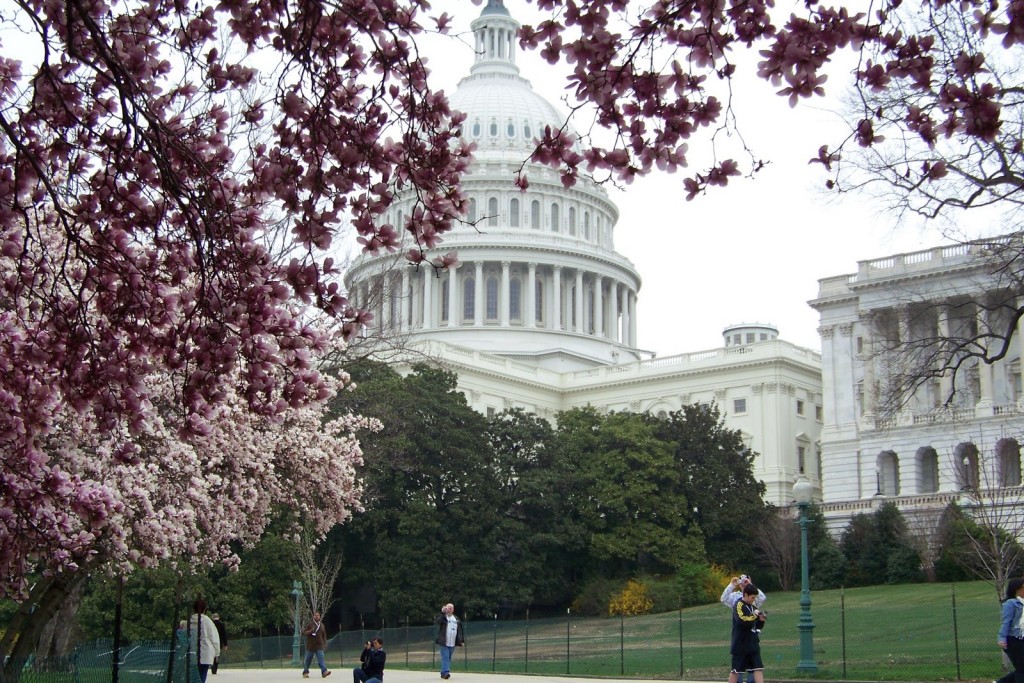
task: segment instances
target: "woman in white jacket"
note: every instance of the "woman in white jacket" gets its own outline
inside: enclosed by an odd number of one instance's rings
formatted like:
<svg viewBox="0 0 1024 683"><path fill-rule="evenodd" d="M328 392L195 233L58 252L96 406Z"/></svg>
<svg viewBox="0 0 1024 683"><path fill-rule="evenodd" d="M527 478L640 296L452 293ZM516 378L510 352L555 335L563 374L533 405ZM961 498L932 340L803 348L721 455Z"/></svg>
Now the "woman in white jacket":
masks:
<svg viewBox="0 0 1024 683"><path fill-rule="evenodd" d="M189 645L189 661L197 661L200 683L206 683L208 672L214 661L220 654L220 640L215 624L206 614L207 604L202 598L197 598L193 605L194 613L187 624L187 634Z"/></svg>

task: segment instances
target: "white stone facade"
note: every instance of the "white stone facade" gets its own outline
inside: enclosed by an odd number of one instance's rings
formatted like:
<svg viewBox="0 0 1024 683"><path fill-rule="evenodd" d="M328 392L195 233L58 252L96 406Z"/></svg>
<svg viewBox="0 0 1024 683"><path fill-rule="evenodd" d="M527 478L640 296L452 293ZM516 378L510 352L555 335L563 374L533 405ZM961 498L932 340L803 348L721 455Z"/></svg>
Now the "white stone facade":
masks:
<svg viewBox="0 0 1024 683"><path fill-rule="evenodd" d="M566 119L532 89L515 64L517 23L499 0L490 0L472 26L476 37L477 61L451 97L452 107L467 114L462 133L476 144L475 160L462 185L472 202L465 224L451 232L431 255L457 249L460 265L445 272L409 266L399 254L358 258L344 279L354 302L375 312L370 337L403 340L401 353L434 361L455 372L472 408L488 414L516 406L551 419L560 410L589 405L608 411L667 412L693 402L718 403L728 427L741 430L748 446L758 454L754 474L767 485L766 500L779 506L790 502L792 484L801 470L819 488L819 436L823 417L820 354L779 340L776 328L760 323L729 326L721 348L663 358L637 348L636 304L642 281L631 262L614 250L614 231L620 215L604 189L585 179L566 189L554 170L527 161L543 126L561 126ZM398 198L388 220L398 227L407 219L413 202ZM529 177L529 187L524 193L512 184L515 172L522 166Z"/></svg>
<svg viewBox="0 0 1024 683"><path fill-rule="evenodd" d="M955 245L859 262L857 273L820 280L818 297L809 303L820 313L825 419L822 434L822 495L831 528L839 528L856 512L869 512L883 500L892 500L905 510L942 509L967 488L997 489L1021 484L1020 437L1022 424L1021 353L1024 335L1019 333L1003 359L991 365L971 360L954 377L948 373L930 380L908 396L900 396L895 410L882 410L882 393L894 356L878 349L905 349L923 340L946 340L988 329L1004 330L1011 322L996 319L1005 315L975 302L990 302L1003 286L986 261L983 248L966 245Z"/></svg>

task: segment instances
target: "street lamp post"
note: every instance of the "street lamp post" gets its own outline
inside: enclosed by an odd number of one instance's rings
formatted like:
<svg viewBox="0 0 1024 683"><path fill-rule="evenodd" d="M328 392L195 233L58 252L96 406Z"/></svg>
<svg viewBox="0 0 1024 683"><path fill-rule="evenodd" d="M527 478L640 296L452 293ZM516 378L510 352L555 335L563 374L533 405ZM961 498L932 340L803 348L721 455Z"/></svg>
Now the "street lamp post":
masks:
<svg viewBox="0 0 1024 683"><path fill-rule="evenodd" d="M794 498L799 508L800 516L799 520L801 539L801 582L800 615L798 623L800 646L800 659L797 665L797 671L816 672L817 668L813 648L813 632L814 626L811 613L811 601L809 585L809 566L807 528L809 523L807 516L807 509L811 503L813 490L811 483L804 477L800 476L793 487Z"/></svg>
<svg viewBox="0 0 1024 683"><path fill-rule="evenodd" d="M302 594L302 583L297 580L293 582L293 588L291 592L295 599L294 618L293 644L292 651L292 658L291 665L297 665L300 663L299 652L300 646L301 614L300 601Z"/></svg>

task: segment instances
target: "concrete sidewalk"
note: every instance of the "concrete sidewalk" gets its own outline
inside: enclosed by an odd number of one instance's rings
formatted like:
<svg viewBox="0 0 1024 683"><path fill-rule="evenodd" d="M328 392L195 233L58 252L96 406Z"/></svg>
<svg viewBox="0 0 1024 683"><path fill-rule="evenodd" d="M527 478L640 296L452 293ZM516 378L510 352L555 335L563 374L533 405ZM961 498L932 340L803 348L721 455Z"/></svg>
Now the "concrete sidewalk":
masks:
<svg viewBox="0 0 1024 683"><path fill-rule="evenodd" d="M301 675L301 667L282 669L221 669L216 676L210 674L206 683L300 683L304 680ZM560 677L537 675L493 674L471 672L463 673L454 670L448 683L579 683L583 678ZM442 683L438 672L398 670L387 669L385 675L385 683ZM332 683L350 683L352 679L352 667L332 669L332 675L327 679ZM601 683L636 683L636 679L609 679L601 678ZM321 680L321 675L314 662L308 681Z"/></svg>

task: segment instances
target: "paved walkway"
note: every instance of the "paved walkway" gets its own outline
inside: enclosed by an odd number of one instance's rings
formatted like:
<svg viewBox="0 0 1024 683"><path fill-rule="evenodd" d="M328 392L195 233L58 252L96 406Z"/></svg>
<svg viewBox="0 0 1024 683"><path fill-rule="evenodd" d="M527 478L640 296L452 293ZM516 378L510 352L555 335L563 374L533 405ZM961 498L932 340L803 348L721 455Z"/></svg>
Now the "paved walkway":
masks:
<svg viewBox="0 0 1024 683"><path fill-rule="evenodd" d="M221 669L217 675L208 677L207 683L299 683L303 681L300 668L288 669ZM453 672L449 683L579 683L583 678L560 677L536 675L493 674L469 672L465 673ZM385 676L386 683L442 683L438 672L397 670L387 669ZM334 670L328 680L332 683L350 683L352 679L351 666ZM314 661L314 668L310 673L309 681L321 680L320 672L316 670ZM615 679L601 678L601 683L623 683ZM631 683L636 683L636 679L622 679Z"/></svg>

